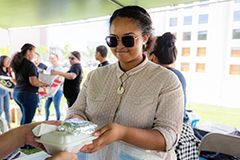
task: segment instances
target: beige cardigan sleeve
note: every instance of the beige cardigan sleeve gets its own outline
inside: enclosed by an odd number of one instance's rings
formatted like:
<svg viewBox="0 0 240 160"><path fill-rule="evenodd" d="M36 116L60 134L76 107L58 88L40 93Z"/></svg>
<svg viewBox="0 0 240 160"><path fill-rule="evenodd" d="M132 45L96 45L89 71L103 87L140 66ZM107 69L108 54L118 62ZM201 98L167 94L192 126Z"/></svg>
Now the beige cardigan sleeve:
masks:
<svg viewBox="0 0 240 160"><path fill-rule="evenodd" d="M182 127L183 117L184 108L183 105L183 93L181 85L179 81L174 74L170 74L158 98L158 108L156 112L153 129L158 130L164 137L166 141L166 151L173 149L177 142L180 136Z"/></svg>

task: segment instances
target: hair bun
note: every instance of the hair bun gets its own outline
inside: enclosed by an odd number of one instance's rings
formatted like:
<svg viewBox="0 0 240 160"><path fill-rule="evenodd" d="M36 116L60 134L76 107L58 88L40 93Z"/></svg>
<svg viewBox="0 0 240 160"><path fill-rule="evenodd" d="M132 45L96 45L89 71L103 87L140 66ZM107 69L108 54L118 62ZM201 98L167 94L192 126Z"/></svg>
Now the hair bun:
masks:
<svg viewBox="0 0 240 160"><path fill-rule="evenodd" d="M164 33L162 36L161 35L163 43L167 46L170 47L175 46L176 38L174 35L169 32Z"/></svg>

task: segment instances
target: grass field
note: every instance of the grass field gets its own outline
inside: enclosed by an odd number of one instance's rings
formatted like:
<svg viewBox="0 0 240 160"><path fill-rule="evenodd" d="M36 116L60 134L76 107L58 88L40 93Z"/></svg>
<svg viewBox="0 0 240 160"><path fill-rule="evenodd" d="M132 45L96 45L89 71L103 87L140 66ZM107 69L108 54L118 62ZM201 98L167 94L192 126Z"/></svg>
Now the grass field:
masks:
<svg viewBox="0 0 240 160"><path fill-rule="evenodd" d="M233 108L221 106L208 105L204 104L188 104L188 109L189 109L193 110L193 113L195 113L200 116L200 120L199 123L211 122L216 123L224 124L236 128L240 129L240 108Z"/></svg>

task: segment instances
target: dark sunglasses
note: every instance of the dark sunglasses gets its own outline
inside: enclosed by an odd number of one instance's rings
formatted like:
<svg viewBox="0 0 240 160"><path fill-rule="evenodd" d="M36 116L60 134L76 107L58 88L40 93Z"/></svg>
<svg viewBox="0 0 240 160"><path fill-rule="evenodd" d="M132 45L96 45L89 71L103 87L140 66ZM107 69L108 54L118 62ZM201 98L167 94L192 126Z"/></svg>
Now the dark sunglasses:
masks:
<svg viewBox="0 0 240 160"><path fill-rule="evenodd" d="M71 60L74 60L76 58L72 57L68 57L70 61Z"/></svg>
<svg viewBox="0 0 240 160"><path fill-rule="evenodd" d="M129 48L134 46L135 40L135 39L139 38L140 35L136 36L130 35L126 35L121 37L121 42L124 46ZM119 40L120 42L120 38L116 36L110 35L111 36L107 36L105 39L108 46L112 48L113 47L117 47L118 43Z"/></svg>

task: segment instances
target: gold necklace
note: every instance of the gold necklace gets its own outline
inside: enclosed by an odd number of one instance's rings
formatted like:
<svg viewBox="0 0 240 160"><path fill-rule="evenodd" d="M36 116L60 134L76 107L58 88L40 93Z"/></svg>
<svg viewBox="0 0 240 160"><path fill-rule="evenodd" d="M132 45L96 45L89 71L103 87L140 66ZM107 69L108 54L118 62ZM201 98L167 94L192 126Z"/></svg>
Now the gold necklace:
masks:
<svg viewBox="0 0 240 160"><path fill-rule="evenodd" d="M123 74L120 78L121 84L117 89L117 94L122 95L123 94L125 90L123 86L126 81L129 77L127 74L128 73L124 73L128 76L127 77L123 82L121 77L125 74Z"/></svg>

